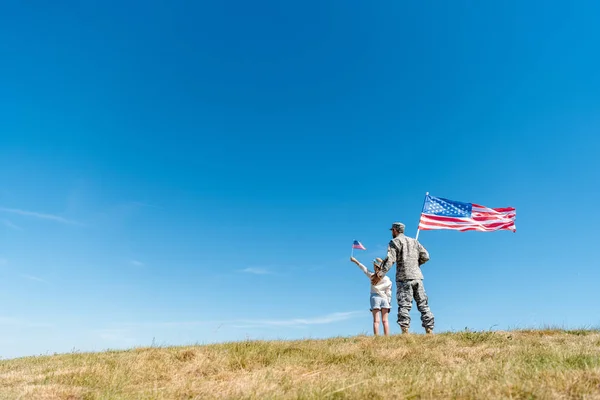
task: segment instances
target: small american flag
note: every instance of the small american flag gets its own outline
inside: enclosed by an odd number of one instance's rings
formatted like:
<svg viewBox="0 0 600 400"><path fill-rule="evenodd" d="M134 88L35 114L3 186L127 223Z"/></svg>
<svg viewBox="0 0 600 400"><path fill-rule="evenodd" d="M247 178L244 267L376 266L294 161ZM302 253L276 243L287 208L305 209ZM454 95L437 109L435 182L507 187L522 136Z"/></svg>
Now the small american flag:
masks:
<svg viewBox="0 0 600 400"><path fill-rule="evenodd" d="M354 240L352 248L354 249L365 250L367 249L359 242L360 241Z"/></svg>
<svg viewBox="0 0 600 400"><path fill-rule="evenodd" d="M489 232L487 231L508 230L516 232L515 220L516 216L516 209L511 207L501 208L491 208L471 203L466 203L454 201L427 195L420 218L419 227L420 230L430 230L443 229L463 231L469 231L471 230Z"/></svg>

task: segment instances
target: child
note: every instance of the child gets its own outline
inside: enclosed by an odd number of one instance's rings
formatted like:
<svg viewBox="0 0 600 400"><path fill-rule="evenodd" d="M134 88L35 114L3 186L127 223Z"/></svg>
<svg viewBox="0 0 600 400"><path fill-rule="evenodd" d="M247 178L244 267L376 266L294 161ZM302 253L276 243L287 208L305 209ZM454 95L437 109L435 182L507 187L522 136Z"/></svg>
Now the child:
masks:
<svg viewBox="0 0 600 400"><path fill-rule="evenodd" d="M392 282L386 275L375 285L371 285L371 292L370 297L371 311L373 315L373 329L375 336L379 335L380 311L383 324L385 336L389 335L389 329L388 316L390 311ZM355 263L367 276L369 279L375 274L371 272L355 258L351 257L351 261ZM379 271L382 262L382 258L375 258L373 262L375 273Z"/></svg>

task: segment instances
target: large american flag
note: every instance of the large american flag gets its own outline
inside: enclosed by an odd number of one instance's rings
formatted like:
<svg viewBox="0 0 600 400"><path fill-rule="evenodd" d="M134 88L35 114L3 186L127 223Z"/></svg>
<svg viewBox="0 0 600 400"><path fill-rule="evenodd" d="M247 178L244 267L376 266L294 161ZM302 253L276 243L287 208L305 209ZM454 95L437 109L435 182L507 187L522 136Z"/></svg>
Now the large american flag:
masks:
<svg viewBox="0 0 600 400"><path fill-rule="evenodd" d="M428 230L445 229L463 231L484 231L509 230L516 232L515 220L516 216L516 209L511 207L501 208L491 208L471 203L465 203L427 195L425 201L421 215L419 226L419 230Z"/></svg>

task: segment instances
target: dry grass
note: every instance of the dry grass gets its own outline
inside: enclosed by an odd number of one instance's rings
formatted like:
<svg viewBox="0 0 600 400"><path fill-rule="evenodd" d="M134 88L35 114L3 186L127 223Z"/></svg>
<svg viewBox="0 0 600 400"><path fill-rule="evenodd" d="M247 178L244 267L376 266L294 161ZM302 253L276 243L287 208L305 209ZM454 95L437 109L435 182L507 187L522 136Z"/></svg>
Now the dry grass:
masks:
<svg viewBox="0 0 600 400"><path fill-rule="evenodd" d="M302 399L317 398L420 399L424 398L515 399L600 399L600 331L575 331L544 330L538 331L445 333L432 336L412 335L383 338L361 336L357 337L283 342L242 342L217 345L173 348L148 348L92 354L71 354L0 361L0 398L18 399L203 399L216 398L254 399L287 398Z"/></svg>

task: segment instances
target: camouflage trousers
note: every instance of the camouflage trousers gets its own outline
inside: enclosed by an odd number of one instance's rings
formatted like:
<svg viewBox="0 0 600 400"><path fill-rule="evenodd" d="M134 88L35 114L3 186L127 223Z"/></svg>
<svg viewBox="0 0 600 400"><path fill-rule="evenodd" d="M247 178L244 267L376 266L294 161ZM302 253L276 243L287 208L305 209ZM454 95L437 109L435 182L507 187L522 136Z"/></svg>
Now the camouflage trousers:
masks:
<svg viewBox="0 0 600 400"><path fill-rule="evenodd" d="M422 280L407 280L405 281L397 281L398 320L398 324L402 327L409 328L411 319L410 316L410 311L412 306L413 296L414 298L418 309L421 314L422 327L434 329L434 316L431 311L428 304L428 298L425 291Z"/></svg>

